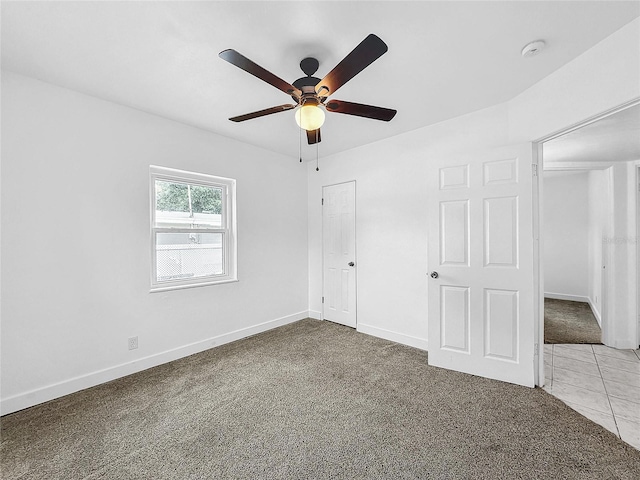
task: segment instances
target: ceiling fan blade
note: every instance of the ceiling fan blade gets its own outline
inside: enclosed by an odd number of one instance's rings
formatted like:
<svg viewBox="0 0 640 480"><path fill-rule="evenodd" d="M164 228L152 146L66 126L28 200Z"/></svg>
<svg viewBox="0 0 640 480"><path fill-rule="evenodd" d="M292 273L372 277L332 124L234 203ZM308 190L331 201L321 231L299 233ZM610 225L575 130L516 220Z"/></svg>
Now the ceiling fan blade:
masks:
<svg viewBox="0 0 640 480"><path fill-rule="evenodd" d="M302 95L301 91L292 85L280 78L265 69L236 51L232 49L228 49L219 53L219 57L228 62L266 82L286 93L298 97Z"/></svg>
<svg viewBox="0 0 640 480"><path fill-rule="evenodd" d="M306 131L307 135L308 144L310 145L321 142L321 138L320 129L315 129L317 130Z"/></svg>
<svg viewBox="0 0 640 480"><path fill-rule="evenodd" d="M325 106L328 111L332 112L352 115L384 121L390 121L396 115L397 111L392 109L337 100L330 100Z"/></svg>
<svg viewBox="0 0 640 480"><path fill-rule="evenodd" d="M332 94L348 81L367 67L388 50L387 46L380 38L373 34L370 34L357 46L330 72L316 85L315 89L318 95L326 97Z"/></svg>
<svg viewBox="0 0 640 480"><path fill-rule="evenodd" d="M296 108L297 105L291 104L285 104L281 105L258 111L234 117L228 119L234 122L240 122L264 116Z"/></svg>

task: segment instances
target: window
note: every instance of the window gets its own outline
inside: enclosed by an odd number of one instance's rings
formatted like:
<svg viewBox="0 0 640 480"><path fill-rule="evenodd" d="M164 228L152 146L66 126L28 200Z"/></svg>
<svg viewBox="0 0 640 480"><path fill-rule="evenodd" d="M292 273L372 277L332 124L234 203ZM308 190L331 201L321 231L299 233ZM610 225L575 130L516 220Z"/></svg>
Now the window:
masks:
<svg viewBox="0 0 640 480"><path fill-rule="evenodd" d="M151 290L157 291L236 281L235 180L202 174L151 166L150 171L152 267Z"/></svg>

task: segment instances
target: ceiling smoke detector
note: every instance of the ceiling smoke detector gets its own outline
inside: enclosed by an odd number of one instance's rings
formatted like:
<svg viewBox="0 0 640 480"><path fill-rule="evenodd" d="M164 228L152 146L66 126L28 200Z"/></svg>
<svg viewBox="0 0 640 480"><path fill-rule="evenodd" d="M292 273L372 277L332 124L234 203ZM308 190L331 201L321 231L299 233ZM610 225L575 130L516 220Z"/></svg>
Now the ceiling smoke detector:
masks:
<svg viewBox="0 0 640 480"><path fill-rule="evenodd" d="M521 54L525 58L534 56L541 52L545 46L545 42L542 40L538 40L528 44L522 49Z"/></svg>

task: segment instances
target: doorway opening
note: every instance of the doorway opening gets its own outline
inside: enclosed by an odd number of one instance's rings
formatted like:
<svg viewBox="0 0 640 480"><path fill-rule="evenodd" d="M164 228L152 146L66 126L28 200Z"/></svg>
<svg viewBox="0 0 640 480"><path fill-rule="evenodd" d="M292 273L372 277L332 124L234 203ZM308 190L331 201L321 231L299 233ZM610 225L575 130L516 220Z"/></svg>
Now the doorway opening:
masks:
<svg viewBox="0 0 640 480"><path fill-rule="evenodd" d="M625 427L628 414L620 405L633 397L632 389L635 378L627 374L640 368L640 324L638 314L640 273L638 269L640 221L640 98L621 106L537 142L537 152L542 168L538 180L537 199L539 238L537 265L537 309L539 350L538 385L583 415L606 428L624 440L633 442ZM565 304L559 315L567 315L566 307L575 310L581 305L585 314L591 313L601 326L601 335L596 331L592 339L585 335L586 325L575 323L556 338L552 338L551 305L560 302ZM635 413L637 404L629 402L630 407Z"/></svg>
<svg viewBox="0 0 640 480"><path fill-rule="evenodd" d="M601 343L617 349L633 349L638 347L639 328L637 318L637 246L638 200L636 176L640 157L640 98L544 138L537 142L542 174L539 178L540 242L539 296L540 344L545 342L545 330L543 297L559 293L559 300L584 300L602 328ZM554 256L566 265L549 264L544 254L564 242L574 249L563 255L587 257L582 267L571 266L571 258ZM548 233L545 216L558 216L556 210L564 210L565 224L560 223L555 238ZM581 246L575 242L576 235L583 239ZM558 218L550 218L552 226L558 223ZM555 189L555 194L545 195ZM574 241L565 241L573 236Z"/></svg>
<svg viewBox="0 0 640 480"><path fill-rule="evenodd" d="M565 165L557 169L550 165L543 172L544 222L542 234L544 241L542 248L542 261L544 265L544 344L602 344L602 322L607 320L601 311L606 291L603 287L607 261L603 256L603 238L607 229L607 219L606 212L610 203L610 193L607 187L607 171L599 169L570 169ZM544 145L551 159L562 146L554 143L565 142L566 138L560 138Z"/></svg>

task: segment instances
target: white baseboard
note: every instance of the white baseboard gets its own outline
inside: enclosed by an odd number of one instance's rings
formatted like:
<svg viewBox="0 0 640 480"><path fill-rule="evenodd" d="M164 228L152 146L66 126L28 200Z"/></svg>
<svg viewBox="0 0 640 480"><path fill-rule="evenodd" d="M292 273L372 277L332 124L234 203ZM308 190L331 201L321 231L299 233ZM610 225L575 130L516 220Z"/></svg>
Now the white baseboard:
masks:
<svg viewBox="0 0 640 480"><path fill-rule="evenodd" d="M637 346L634 341L630 339L626 339L622 341L615 341L611 343L606 343L605 345L616 349L627 350L634 350L638 348L638 344Z"/></svg>
<svg viewBox="0 0 640 480"><path fill-rule="evenodd" d="M160 365L231 342L310 317L312 312L304 311L213 337L180 347L94 372L0 400L0 415L5 415L20 410L91 387Z"/></svg>
<svg viewBox="0 0 640 480"><path fill-rule="evenodd" d="M427 351L427 340L420 338L407 335L372 326L360 323L357 323L357 331L363 333L388 340L413 347Z"/></svg>
<svg viewBox="0 0 640 480"><path fill-rule="evenodd" d="M549 292L545 292L544 295L545 298L564 300L580 302L589 303L589 298L586 296L573 295L569 294L565 294Z"/></svg>
<svg viewBox="0 0 640 480"><path fill-rule="evenodd" d="M565 294L545 292L544 296L545 298L565 300L572 301L588 303L597 321L598 325L602 328L601 321L601 317L600 313L590 298L586 296L582 296Z"/></svg>
<svg viewBox="0 0 640 480"><path fill-rule="evenodd" d="M309 313L309 318L315 319L318 320L322 320L322 312L318 311L314 311L310 310Z"/></svg>
<svg viewBox="0 0 640 480"><path fill-rule="evenodd" d="M602 324L600 312L592 301L591 298L588 298L588 302L591 308L593 314L597 321L598 325L602 328Z"/></svg>

